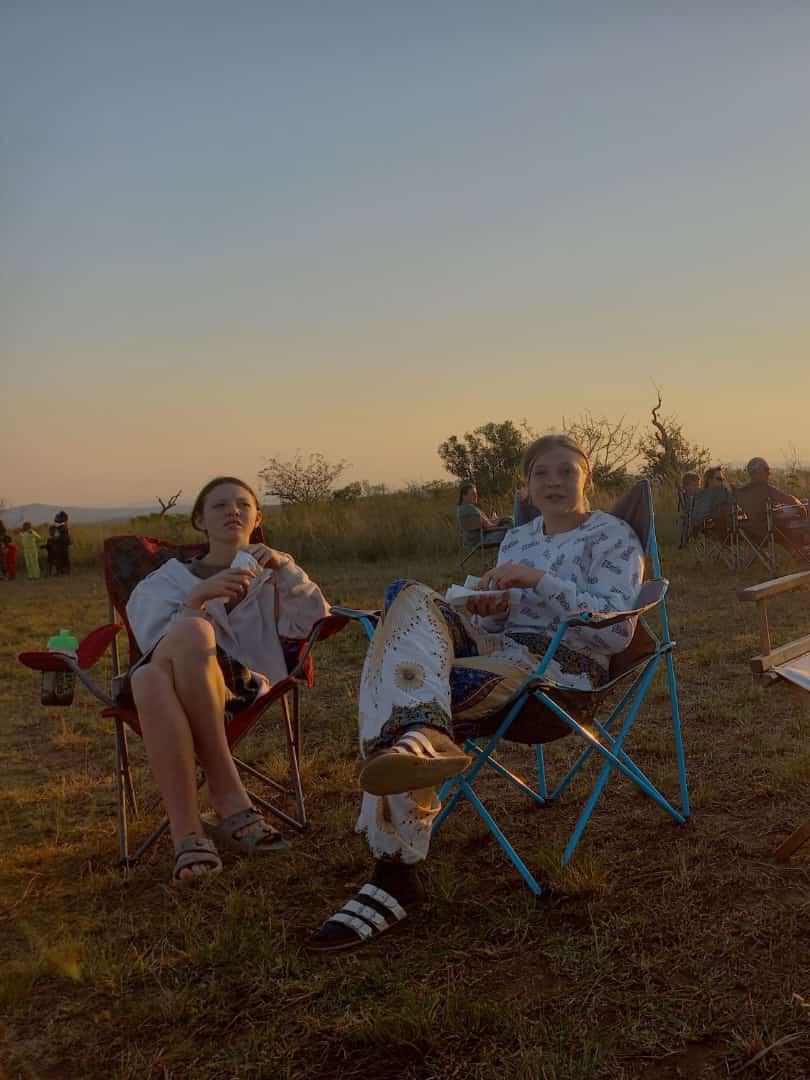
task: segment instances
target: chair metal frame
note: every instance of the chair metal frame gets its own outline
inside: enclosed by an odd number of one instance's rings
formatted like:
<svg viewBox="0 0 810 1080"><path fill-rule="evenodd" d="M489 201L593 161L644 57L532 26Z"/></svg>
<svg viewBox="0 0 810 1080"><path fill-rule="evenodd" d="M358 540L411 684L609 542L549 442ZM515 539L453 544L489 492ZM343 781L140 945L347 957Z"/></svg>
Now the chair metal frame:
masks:
<svg viewBox="0 0 810 1080"><path fill-rule="evenodd" d="M484 766L490 768L541 807L557 801L594 752L605 761L562 856L562 867L569 862L613 770L620 772L681 826L691 816L673 650L665 599L668 584L661 574L660 555L655 530L651 488L648 481L641 482L649 514L649 529L644 552L651 560L654 577L642 587L639 606L633 612L617 613L580 612L562 621L549 647L532 675L526 678L513 697L511 707L493 734L466 742L464 749L476 759L466 772L446 782L438 795L443 805L432 830L437 831L462 798L468 800L534 895L543 893L539 882L491 815L472 785ZM595 691L574 691L565 686L565 693L602 696L625 679L634 677L604 723L591 719L586 726L553 700L555 684L544 675L569 627L587 625L600 629L632 615L638 615L640 625L653 642L653 652ZM560 782L549 792L544 746L535 744L537 783L536 789L506 768L493 756L502 738L508 738L508 729L533 697L588 744ZM674 807L623 748L661 662L665 665L670 702L674 745L679 780L680 808ZM644 616L654 610L658 612L660 627L656 636Z"/></svg>
<svg viewBox="0 0 810 1080"><path fill-rule="evenodd" d="M770 500L765 502L766 531L758 540L746 531L745 525L749 518L734 496L732 510L732 526L735 538L736 563L734 568L738 571L746 571L758 560L770 575L774 572L777 564L776 537L774 527L773 506Z"/></svg>
<svg viewBox="0 0 810 1080"><path fill-rule="evenodd" d="M116 606L110 579L110 560L115 542L137 540L156 545L170 557L196 554L203 550L199 545L186 545L145 537L117 536L104 541L104 565L108 594L109 623L92 631L80 644L77 659L51 652L31 652L19 654L18 660L31 669L41 671L72 672L104 707L101 716L113 720L115 801L118 820L119 855L118 864L126 869L134 866L169 828L167 817L141 842L134 852L130 852L128 832L129 818L138 819L139 813L131 772L127 728L141 735L135 705L119 701L118 691L123 673L117 636L124 628L129 638L130 667L141 653L126 617L125 605ZM288 776L285 785L233 754L234 761L240 773L264 784L281 795L293 798L295 810L293 815L252 791L247 791L255 804L300 833L309 826L300 772L302 745L302 717L300 689L314 684L313 649L318 641L326 639L347 624L347 618L331 614L316 623L307 638L293 643L295 655L287 677L274 685L251 706L232 715L226 729L230 752L254 730L270 707L279 703L287 748ZM96 684L86 672L104 655L109 646L112 672L109 694ZM204 773L198 770L198 789L205 781Z"/></svg>
<svg viewBox="0 0 810 1080"><path fill-rule="evenodd" d="M487 539L485 530L482 521L479 526L479 540L475 546L467 550L464 539L464 531L459 521L458 526L460 558L460 568L464 569L470 558L478 553L481 557L481 569L485 569L486 561L486 552L500 547L502 537Z"/></svg>

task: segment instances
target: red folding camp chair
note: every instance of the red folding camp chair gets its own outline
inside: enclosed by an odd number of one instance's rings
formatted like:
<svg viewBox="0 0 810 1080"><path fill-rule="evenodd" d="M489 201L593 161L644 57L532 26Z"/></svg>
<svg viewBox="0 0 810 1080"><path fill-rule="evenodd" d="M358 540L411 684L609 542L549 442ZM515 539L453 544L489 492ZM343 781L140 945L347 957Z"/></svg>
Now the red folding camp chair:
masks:
<svg viewBox="0 0 810 1080"><path fill-rule="evenodd" d="M20 653L18 660L32 670L60 672L72 671L104 706L102 716L113 720L116 800L119 828L119 864L133 866L169 827L167 818L130 855L128 841L128 812L134 818L138 814L129 761L127 728L141 735L136 709L125 685L124 674L142 654L126 618L126 605L137 583L171 558L187 559L205 553L205 545L177 545L164 540L133 536L107 538L104 544L104 570L109 602L109 623L94 630L79 644L77 660L48 652ZM300 687L313 687L315 671L312 656L313 645L340 630L348 620L341 615L331 615L317 622L306 640L282 640L289 674L249 707L231 716L227 726L228 743L232 750L259 722L270 707L278 702L287 746L288 772L286 786L234 755L234 760L241 773L258 780L295 802L294 815L249 791L254 803L299 832L308 826L300 772L302 733ZM109 694L96 685L86 672L111 648L112 678ZM125 628L128 638L128 661L122 671L116 634ZM260 530L250 538L255 542L263 540ZM198 784L205 782L201 772Z"/></svg>

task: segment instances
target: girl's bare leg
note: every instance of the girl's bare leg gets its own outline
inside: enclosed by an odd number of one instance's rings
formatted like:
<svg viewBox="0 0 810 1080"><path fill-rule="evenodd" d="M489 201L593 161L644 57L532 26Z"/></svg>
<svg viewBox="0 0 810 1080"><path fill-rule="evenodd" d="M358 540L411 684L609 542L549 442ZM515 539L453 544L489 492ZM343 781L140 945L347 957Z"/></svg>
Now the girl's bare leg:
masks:
<svg viewBox="0 0 810 1080"><path fill-rule="evenodd" d="M204 618L188 618L174 625L158 646L150 663L134 674L132 687L148 759L165 804L175 845L187 835L204 835L200 819L196 778L196 762L198 758L206 774L213 804L220 816L226 817L249 806L250 801L240 779L227 744L223 720L225 686L217 660L213 629ZM187 873L204 873L204 867L192 867Z"/></svg>

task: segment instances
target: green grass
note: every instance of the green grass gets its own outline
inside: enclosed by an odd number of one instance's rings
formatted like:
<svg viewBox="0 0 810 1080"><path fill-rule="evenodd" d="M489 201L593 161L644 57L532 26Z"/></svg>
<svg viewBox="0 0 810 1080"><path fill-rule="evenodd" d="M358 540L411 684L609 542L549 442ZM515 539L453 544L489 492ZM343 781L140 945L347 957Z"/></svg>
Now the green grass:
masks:
<svg viewBox="0 0 810 1080"><path fill-rule="evenodd" d="M453 816L436 839L426 871L431 903L401 931L357 955L327 960L306 953L308 935L365 880L369 861L363 841L351 832L357 807L355 691L365 645L359 632L346 631L318 653L318 686L307 695L304 776L313 827L283 854L263 861L226 861L226 873L197 890L178 892L166 887L172 863L168 843L128 876L115 869L111 732L84 690L70 710L47 710L39 704L37 679L12 658L23 648L38 648L60 624L84 633L107 618L99 572L88 568L70 579L0 584L0 690L3 720L0 724L0 1075L16 1078L130 1078L164 1080L241 1078L524 1078L528 1080L643 1080L727 1077L765 1048L774 1047L742 1073L743 1080L810 1076L810 850L779 867L770 852L808 813L810 696L753 685L747 658L758 650L754 611L735 600L735 581L725 570L696 568L689 555L665 550L694 814L688 827L678 828L619 778L612 778L569 870L560 875L556 864L588 786L578 782L556 808L534 811L491 779L482 788L520 848L554 891L534 900L477 819L467 809ZM376 606L386 582L405 573L442 587L459 576L452 557L431 551L423 559L410 556L378 562L302 560L333 601ZM675 792L664 686L658 682L632 746L654 778ZM787 638L807 631L807 595L798 593L773 604L773 626ZM253 758L277 763L280 747L269 729L253 742ZM152 790L139 743L133 739L137 785L147 797ZM518 770L530 768L526 751L515 747L506 757ZM561 768L572 752L565 740L548 754ZM136 834L157 820L154 813L135 825Z"/></svg>

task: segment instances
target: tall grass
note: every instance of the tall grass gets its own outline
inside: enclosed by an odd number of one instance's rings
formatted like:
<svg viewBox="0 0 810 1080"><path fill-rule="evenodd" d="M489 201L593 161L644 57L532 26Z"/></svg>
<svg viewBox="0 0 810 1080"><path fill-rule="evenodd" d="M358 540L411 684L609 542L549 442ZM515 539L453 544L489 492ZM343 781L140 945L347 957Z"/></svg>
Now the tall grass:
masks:
<svg viewBox="0 0 810 1080"><path fill-rule="evenodd" d="M440 559L454 556L459 547L455 497L452 492L442 491L423 495L405 492L372 496L350 503L337 501L265 509L264 525L267 543L290 552L304 565L323 562L360 562L368 564L413 558ZM198 542L203 538L183 515L153 516L125 522L105 522L74 526L71 531L73 539L72 560L75 567L91 567L100 563L103 541L109 536L134 533L180 542ZM674 538L675 494L662 487L655 496L659 540L669 542ZM592 507L608 509L616 497L610 493L596 491L590 499ZM486 508L500 515L511 515L513 506L507 497Z"/></svg>

